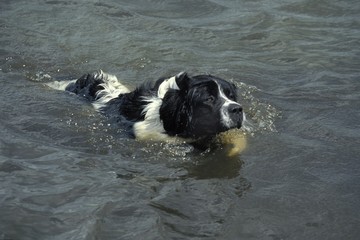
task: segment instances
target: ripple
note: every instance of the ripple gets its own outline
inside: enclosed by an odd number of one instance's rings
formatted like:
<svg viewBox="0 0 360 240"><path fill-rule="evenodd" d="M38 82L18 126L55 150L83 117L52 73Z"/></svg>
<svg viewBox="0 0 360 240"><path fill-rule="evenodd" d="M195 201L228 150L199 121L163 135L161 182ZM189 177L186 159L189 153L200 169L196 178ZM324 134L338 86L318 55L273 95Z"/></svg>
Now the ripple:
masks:
<svg viewBox="0 0 360 240"><path fill-rule="evenodd" d="M186 1L178 1L154 0L149 3L149 1L146 1L146 9L142 6L145 4L140 1L136 1L136 6L135 1L131 1L130 5L134 8L134 11L144 16L160 18L173 19L180 19L197 18L207 16L209 16L220 13L227 8L223 6L206 0L202 0L196 1L196 7L192 4L187 4Z"/></svg>

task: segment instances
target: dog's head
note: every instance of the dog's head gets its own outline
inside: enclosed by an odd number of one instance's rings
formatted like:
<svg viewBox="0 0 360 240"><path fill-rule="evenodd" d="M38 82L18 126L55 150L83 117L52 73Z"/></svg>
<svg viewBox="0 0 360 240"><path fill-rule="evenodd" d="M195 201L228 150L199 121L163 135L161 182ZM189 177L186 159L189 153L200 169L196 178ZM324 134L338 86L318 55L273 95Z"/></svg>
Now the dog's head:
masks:
<svg viewBox="0 0 360 240"><path fill-rule="evenodd" d="M184 73L180 73L174 78L176 85L172 85L163 97L163 104L160 110L160 115L164 125L164 129L169 133L175 135L188 138L199 138L216 135L218 133L226 131L233 128L240 128L243 120L243 111L242 107L237 101L237 95L235 85L227 81L217 77L209 75L199 75L191 77Z"/></svg>

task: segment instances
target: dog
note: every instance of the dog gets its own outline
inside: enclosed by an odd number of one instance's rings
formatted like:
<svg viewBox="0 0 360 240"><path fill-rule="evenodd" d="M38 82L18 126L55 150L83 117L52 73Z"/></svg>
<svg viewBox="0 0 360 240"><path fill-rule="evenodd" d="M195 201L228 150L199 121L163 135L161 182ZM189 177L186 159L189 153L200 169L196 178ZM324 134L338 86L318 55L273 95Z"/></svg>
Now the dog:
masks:
<svg viewBox="0 0 360 240"><path fill-rule="evenodd" d="M138 139L166 140L173 139L194 143L214 138L217 134L236 128L241 128L242 124L245 119L242 106L238 101L236 85L221 78L210 75L200 75L190 76L185 71L169 78L161 78L153 82L147 81L131 91L117 80L116 76L99 71L83 75L79 79L67 82L60 87L53 84L50 86L73 93L88 99L97 110L109 117L114 117L130 124L134 137Z"/></svg>

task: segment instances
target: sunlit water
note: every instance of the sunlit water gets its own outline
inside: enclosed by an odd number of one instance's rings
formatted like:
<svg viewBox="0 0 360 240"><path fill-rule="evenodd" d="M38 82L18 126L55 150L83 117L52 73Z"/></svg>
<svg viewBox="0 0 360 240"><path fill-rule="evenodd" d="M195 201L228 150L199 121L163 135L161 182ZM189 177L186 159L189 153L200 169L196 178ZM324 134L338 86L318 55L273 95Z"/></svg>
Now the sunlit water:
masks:
<svg viewBox="0 0 360 240"><path fill-rule="evenodd" d="M0 239L358 239L360 220L359 182L360 96L360 4L356 1L305 1L212 1L208 0L194 1L66 1L58 0L8 1L0 1L0 79L1 83L0 108ZM49 88L46 82L72 79L97 68L115 74L127 86L134 87L144 81L185 71L191 74L210 73L234 82L239 87L239 95L249 122L246 129L226 136L236 140L245 134L247 141L245 150L229 155L232 146L220 145L203 152L185 144L143 142L132 139L127 130L94 111L91 105L76 96Z"/></svg>

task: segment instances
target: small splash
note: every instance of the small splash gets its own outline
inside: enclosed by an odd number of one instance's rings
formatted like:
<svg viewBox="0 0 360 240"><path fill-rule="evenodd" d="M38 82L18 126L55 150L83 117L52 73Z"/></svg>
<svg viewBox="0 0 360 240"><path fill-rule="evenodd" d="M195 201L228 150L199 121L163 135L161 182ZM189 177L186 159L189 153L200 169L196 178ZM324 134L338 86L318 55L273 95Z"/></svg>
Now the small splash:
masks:
<svg viewBox="0 0 360 240"><path fill-rule="evenodd" d="M182 160L186 161L186 157L194 151L194 147L185 141L181 143L179 142L157 141L151 141L147 142L141 141L136 141L135 145L136 144L140 144L144 147L141 150L145 153L149 153L154 154L154 153L158 156L166 156L164 157L170 156L174 158L168 160L173 160L177 162Z"/></svg>
<svg viewBox="0 0 360 240"><path fill-rule="evenodd" d="M71 83L75 82L77 80L68 80L64 81L55 81L47 82L46 85L51 88L57 90L61 91L65 91L66 87Z"/></svg>
<svg viewBox="0 0 360 240"><path fill-rule="evenodd" d="M238 88L240 89L240 96L243 103L245 107L246 119L243 123L242 129L248 133L253 135L259 132L277 132L275 125L276 119L280 117L281 112L275 108L275 107L268 103L263 102L259 99L254 96L254 94L262 91L254 86L248 85L244 83L240 82L241 83L236 83Z"/></svg>
<svg viewBox="0 0 360 240"><path fill-rule="evenodd" d="M31 81L36 82L42 82L51 80L53 78L50 75L41 71L39 72L38 72L34 74L27 74L27 78Z"/></svg>

